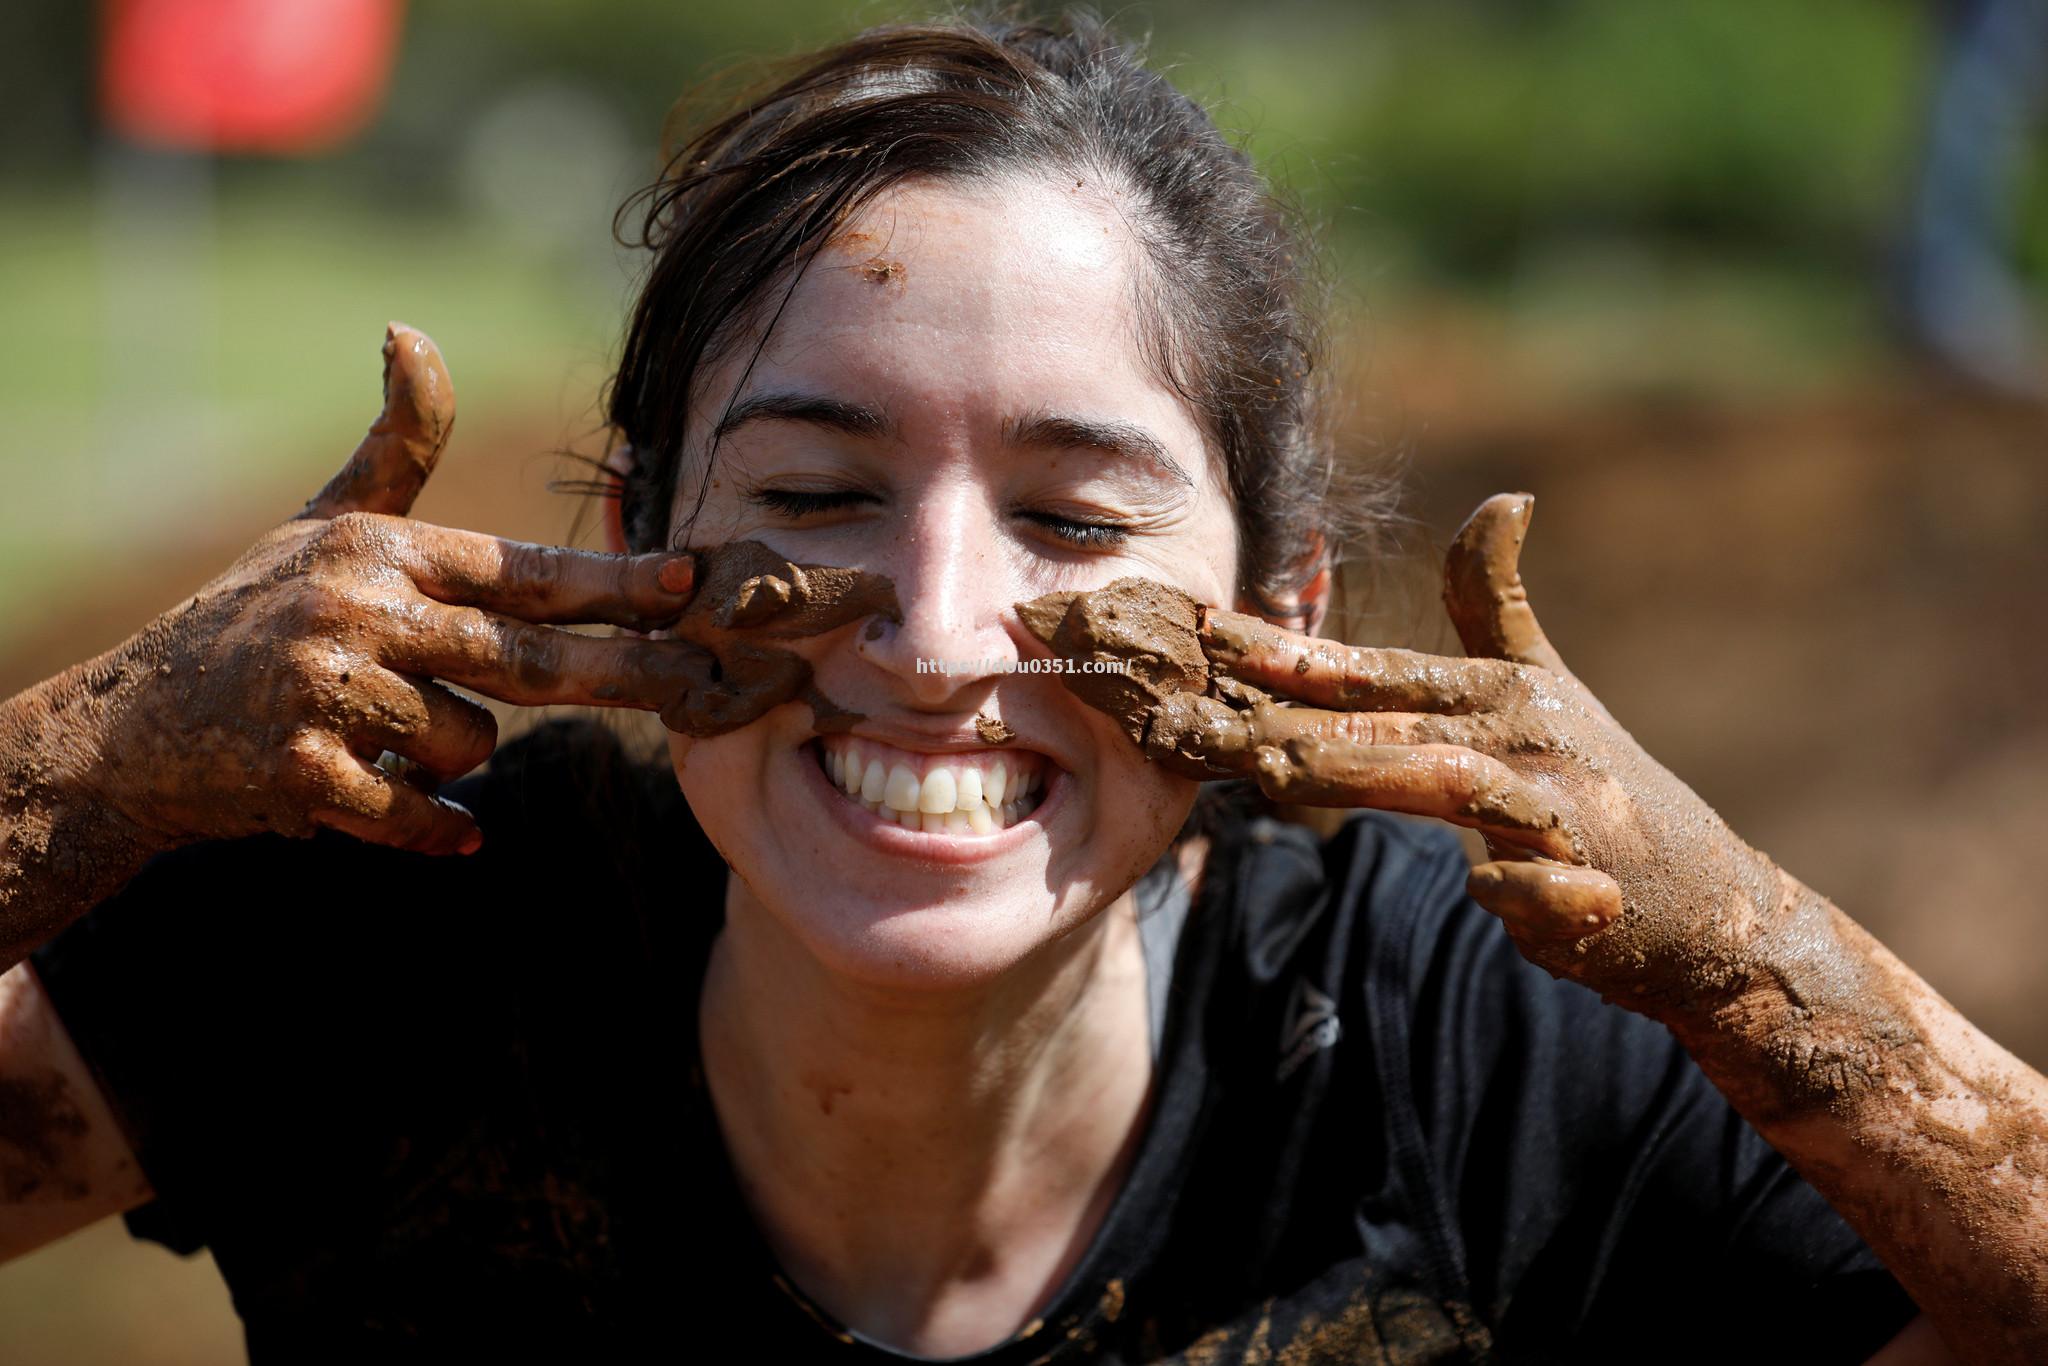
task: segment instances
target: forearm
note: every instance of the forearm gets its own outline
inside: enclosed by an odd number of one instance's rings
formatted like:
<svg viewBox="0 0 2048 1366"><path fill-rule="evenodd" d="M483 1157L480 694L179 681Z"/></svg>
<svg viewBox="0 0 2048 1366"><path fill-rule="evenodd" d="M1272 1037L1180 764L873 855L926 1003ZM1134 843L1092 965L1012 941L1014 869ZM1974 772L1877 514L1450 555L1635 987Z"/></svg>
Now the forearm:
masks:
<svg viewBox="0 0 2048 1366"><path fill-rule="evenodd" d="M1743 991L1729 1004L1667 1022L1733 1104L1865 1238L1964 1361L2048 1361L2048 1081L1980 1032L1899 960L1819 894L1781 872L1782 902L1755 927Z"/></svg>
<svg viewBox="0 0 2048 1366"><path fill-rule="evenodd" d="M93 778L102 761L88 737L102 691L94 691L100 672L111 666L104 659L72 669L0 703L0 971L4 971L129 880L164 843L132 822L105 800Z"/></svg>

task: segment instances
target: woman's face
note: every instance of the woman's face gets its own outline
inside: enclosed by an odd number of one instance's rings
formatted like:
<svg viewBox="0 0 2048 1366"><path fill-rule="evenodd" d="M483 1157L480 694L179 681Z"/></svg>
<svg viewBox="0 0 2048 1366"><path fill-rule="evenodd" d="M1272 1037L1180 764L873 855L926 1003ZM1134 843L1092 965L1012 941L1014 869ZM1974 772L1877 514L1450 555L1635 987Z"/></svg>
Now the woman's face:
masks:
<svg viewBox="0 0 2048 1366"><path fill-rule="evenodd" d="M1186 817L1197 788L1148 764L1104 715L1081 705L1053 674L1003 673L1003 665L1048 654L1022 627L1013 604L1056 590L1094 588L1129 574L1164 580L1211 604L1228 602L1236 577L1236 532L1225 486L1189 411L1148 369L1134 303L1141 257L1115 197L1095 183L1031 178L991 186L916 182L889 191L839 234L797 284L757 359L751 336L699 379L686 451L700 463L722 414L728 414L702 512L690 523L703 464L685 464L673 521L695 546L754 537L795 561L858 567L893 579L904 616L900 626L874 619L792 645L811 661L820 691L863 718L846 733L820 736L808 704L793 703L720 738L668 738L677 775L702 826L737 873L735 914L759 909L833 972L874 986L931 989L988 981L1097 915L1158 857ZM993 748L977 733L976 717L1003 721L1016 738Z"/></svg>

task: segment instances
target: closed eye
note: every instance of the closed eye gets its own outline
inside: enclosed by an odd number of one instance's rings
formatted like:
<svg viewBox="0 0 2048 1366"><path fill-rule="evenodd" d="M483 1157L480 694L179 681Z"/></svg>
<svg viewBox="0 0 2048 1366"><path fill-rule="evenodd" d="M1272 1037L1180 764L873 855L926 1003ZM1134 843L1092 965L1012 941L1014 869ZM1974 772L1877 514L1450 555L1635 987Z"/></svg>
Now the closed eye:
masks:
<svg viewBox="0 0 2048 1366"><path fill-rule="evenodd" d="M1130 528L1118 522L1088 520L1048 512L1027 510L1020 513L1023 518L1044 529L1060 541L1079 549L1104 550L1119 547L1129 538Z"/></svg>
<svg viewBox="0 0 2048 1366"><path fill-rule="evenodd" d="M858 490L817 491L764 488L753 490L748 496L756 505L785 517L796 519L865 504L882 502L877 495Z"/></svg>
<svg viewBox="0 0 2048 1366"><path fill-rule="evenodd" d="M878 495L860 490L832 490L826 491L770 488L758 488L746 495L755 505L793 521L883 501ZM1122 523L1075 517L1043 510L1026 509L1017 514L1067 546L1083 550L1110 550L1127 542L1131 529Z"/></svg>

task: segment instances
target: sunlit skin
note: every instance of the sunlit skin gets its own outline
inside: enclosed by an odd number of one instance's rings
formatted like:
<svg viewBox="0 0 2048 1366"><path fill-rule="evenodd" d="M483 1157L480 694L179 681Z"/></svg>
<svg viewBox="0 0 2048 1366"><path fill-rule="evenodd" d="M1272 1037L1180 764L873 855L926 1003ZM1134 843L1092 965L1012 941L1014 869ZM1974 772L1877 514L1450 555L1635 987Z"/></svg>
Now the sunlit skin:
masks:
<svg viewBox="0 0 2048 1366"><path fill-rule="evenodd" d="M751 340L700 379L678 503L677 540L693 546L753 536L794 559L859 567L894 580L905 616L797 642L827 697L865 716L852 733L920 752L984 748L974 718L997 717L1058 769L1033 817L993 838L958 841L886 827L829 788L813 755L814 715L799 702L715 740L669 739L676 773L698 819L735 871L704 994L705 1059L721 1123L769 1239L804 1289L862 1330L923 1352L967 1352L1014 1332L1054 1288L1107 1210L1142 1112L1150 1071L1141 964L1127 888L1166 848L1190 809L1196 785L1149 765L1105 717L1079 704L1052 675L917 673L916 661L1045 657L1013 612L1016 601L1136 574L1174 583L1205 602L1232 600L1238 550L1228 492L1193 416L1146 365L1133 300L1141 257L1108 192L1094 184L1027 179L996 186L905 184L879 198L804 275L745 380ZM767 394L826 399L875 414L871 432L805 416L763 415L724 433L700 514L689 522L714 425ZM1116 452L1074 440L1083 423L1135 437ZM789 505L790 492L836 497L814 510Z"/></svg>

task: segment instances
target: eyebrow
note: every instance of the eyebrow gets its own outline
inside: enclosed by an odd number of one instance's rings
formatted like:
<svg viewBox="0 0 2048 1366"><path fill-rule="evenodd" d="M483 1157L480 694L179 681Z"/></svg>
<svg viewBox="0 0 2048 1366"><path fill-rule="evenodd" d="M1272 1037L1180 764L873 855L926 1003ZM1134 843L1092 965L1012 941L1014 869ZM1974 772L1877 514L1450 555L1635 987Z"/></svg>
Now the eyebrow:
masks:
<svg viewBox="0 0 2048 1366"><path fill-rule="evenodd" d="M1155 434L1134 423L1043 412L1004 422L1004 440L1010 444L1034 448L1090 450L1136 464L1156 466L1184 486L1193 487L1195 481ZM874 439L889 435L893 425L880 410L866 405L820 395L774 391L755 394L733 404L716 425L714 442L755 421L774 420L806 423L858 438Z"/></svg>
<svg viewBox="0 0 2048 1366"><path fill-rule="evenodd" d="M822 396L782 392L767 392L753 395L730 406L720 420L714 432L714 442L720 441L748 423L760 420L779 420L806 423L862 438L886 436L891 425L880 411L864 405Z"/></svg>
<svg viewBox="0 0 2048 1366"><path fill-rule="evenodd" d="M1055 449L1086 449L1135 463L1156 465L1182 484L1193 487L1195 481L1169 453L1164 442L1143 427L1124 421L1083 418L1065 415L1041 413L1006 425L1006 438L1016 445Z"/></svg>

